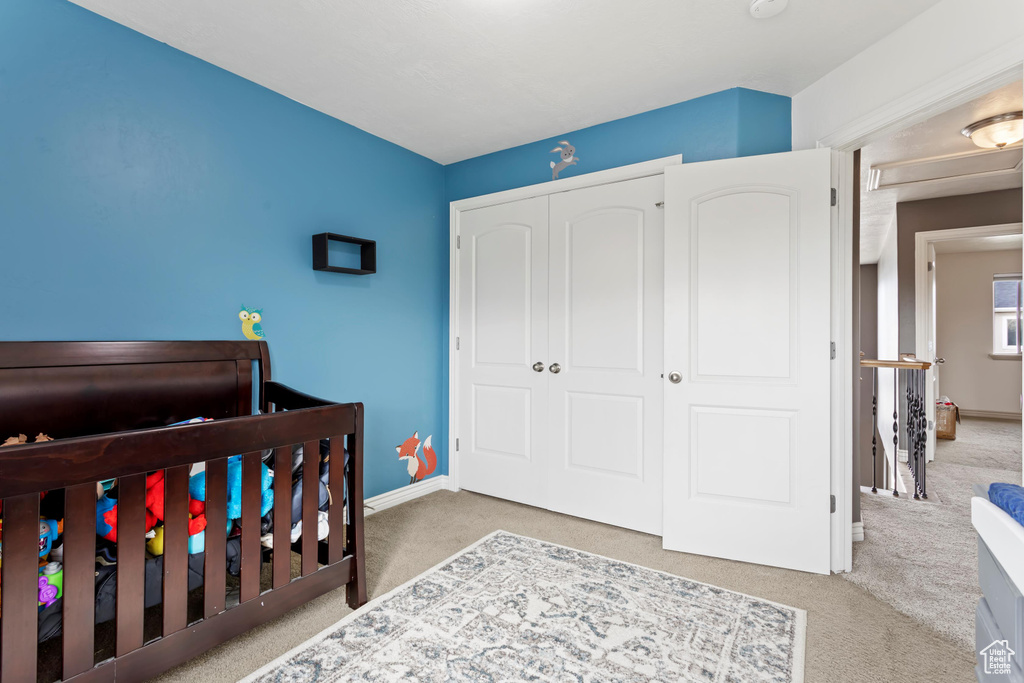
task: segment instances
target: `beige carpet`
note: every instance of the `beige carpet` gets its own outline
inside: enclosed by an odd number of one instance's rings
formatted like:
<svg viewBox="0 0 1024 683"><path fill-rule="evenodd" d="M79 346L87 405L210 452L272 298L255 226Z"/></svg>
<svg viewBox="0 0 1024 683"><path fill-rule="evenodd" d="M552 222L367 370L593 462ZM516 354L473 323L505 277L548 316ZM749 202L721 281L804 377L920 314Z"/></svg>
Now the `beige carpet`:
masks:
<svg viewBox="0 0 1024 683"><path fill-rule="evenodd" d="M973 680L974 654L913 620L856 586L836 576L821 576L663 551L659 538L466 492L454 493L443 491L367 517L367 571L371 598L398 586L493 531L501 529L646 566L803 609L808 611L807 632L806 681L836 683L858 682L873 683L921 681L951 683ZM349 614L343 590L338 590L225 644L161 677L160 681L224 683L240 679Z"/></svg>
<svg viewBox="0 0 1024 683"><path fill-rule="evenodd" d="M977 539L969 517L973 483L986 485L997 481L1021 483L1021 423L965 418L958 428L956 441L939 441L935 460L927 466L928 501L914 500L906 496L896 499L889 493L862 493L861 501L866 540L854 544L853 572L842 576L904 613L952 639L966 652L974 652L975 605L981 596L977 575Z"/></svg>

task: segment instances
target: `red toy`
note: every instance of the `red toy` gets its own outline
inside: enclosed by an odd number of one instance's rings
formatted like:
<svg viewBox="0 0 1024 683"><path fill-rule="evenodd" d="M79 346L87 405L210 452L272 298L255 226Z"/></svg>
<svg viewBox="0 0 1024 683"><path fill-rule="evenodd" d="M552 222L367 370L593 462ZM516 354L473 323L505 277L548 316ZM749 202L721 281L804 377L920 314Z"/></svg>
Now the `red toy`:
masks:
<svg viewBox="0 0 1024 683"><path fill-rule="evenodd" d="M146 488L146 532L150 531L160 522L164 521L164 503L165 499L164 470L147 475ZM97 504L97 533L102 537L113 542L117 542L117 502L102 495ZM204 502L189 498L189 515L188 534L192 536L203 531L206 527L205 506Z"/></svg>

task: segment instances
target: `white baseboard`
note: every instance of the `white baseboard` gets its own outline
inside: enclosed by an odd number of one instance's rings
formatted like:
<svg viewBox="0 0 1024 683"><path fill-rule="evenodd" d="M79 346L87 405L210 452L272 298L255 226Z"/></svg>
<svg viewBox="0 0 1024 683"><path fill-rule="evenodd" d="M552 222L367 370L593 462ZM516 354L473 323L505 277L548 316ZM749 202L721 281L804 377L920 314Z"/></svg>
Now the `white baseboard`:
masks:
<svg viewBox="0 0 1024 683"><path fill-rule="evenodd" d="M863 522L854 522L852 525L852 540L855 542L859 542L864 540L864 526Z"/></svg>
<svg viewBox="0 0 1024 683"><path fill-rule="evenodd" d="M436 491L449 489L448 475L440 475L369 498L364 501L364 516L368 516L385 509L396 506Z"/></svg>
<svg viewBox="0 0 1024 683"><path fill-rule="evenodd" d="M994 419L1004 420L1021 421L1022 417L1021 413L988 411L964 409L960 408L959 412L962 417L970 417Z"/></svg>

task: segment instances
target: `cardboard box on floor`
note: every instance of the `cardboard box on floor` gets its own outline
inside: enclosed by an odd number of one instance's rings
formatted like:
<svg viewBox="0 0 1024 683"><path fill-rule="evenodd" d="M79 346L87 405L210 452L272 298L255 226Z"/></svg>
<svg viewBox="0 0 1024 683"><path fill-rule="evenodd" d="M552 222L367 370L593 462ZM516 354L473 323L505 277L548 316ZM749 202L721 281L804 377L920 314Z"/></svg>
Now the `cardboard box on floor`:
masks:
<svg viewBox="0 0 1024 683"><path fill-rule="evenodd" d="M960 421L959 407L944 396L943 398L936 402L936 439L956 440L956 426Z"/></svg>

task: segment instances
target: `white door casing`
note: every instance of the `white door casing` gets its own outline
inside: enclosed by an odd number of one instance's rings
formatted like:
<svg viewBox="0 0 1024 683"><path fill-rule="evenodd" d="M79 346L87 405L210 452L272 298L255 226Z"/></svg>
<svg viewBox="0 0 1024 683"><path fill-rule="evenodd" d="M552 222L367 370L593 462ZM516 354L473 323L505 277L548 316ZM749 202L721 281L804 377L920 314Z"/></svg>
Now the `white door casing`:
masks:
<svg viewBox="0 0 1024 683"><path fill-rule="evenodd" d="M658 535L662 529L663 353L663 216L664 180L661 175L551 195L550 201L549 304L549 354L550 440L546 481L549 488L548 505L551 510ZM553 362L561 368L557 374L550 371Z"/></svg>
<svg viewBox="0 0 1024 683"><path fill-rule="evenodd" d="M464 343L459 352L460 423L465 426L460 465L461 486L470 490L540 507L546 506L544 468L547 444L548 372L534 372L533 364L545 361L548 341L547 301L548 197L537 197L463 212L460 219L463 256L460 260L459 287L459 315Z"/></svg>
<svg viewBox="0 0 1024 683"><path fill-rule="evenodd" d="M926 412L929 425L926 446L927 462L934 461L937 443L935 435L935 401L941 396L939 382L940 367L934 360L942 355L942 350L936 347L936 308L935 267L929 269L929 263L936 263L935 243L1009 235L1019 235L1023 229L1021 223L1013 223L918 232L914 235L915 245L915 355L922 360L933 362L932 366L926 373Z"/></svg>
<svg viewBox="0 0 1024 683"><path fill-rule="evenodd" d="M665 278L665 369L664 548L824 574L830 570L830 312L831 152L827 149L683 165L666 169ZM670 373L679 373L679 383L672 382Z"/></svg>
<svg viewBox="0 0 1024 683"><path fill-rule="evenodd" d="M936 412L935 408L936 402L940 396L940 377L939 350L937 346L937 260L934 244L929 243L928 248L928 257L930 265L928 269L928 287L929 323L927 331L929 355L921 359L932 363L930 370L932 382L925 381L926 441L925 446L926 462L934 461L936 448L936 435L935 424Z"/></svg>

